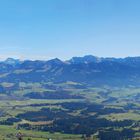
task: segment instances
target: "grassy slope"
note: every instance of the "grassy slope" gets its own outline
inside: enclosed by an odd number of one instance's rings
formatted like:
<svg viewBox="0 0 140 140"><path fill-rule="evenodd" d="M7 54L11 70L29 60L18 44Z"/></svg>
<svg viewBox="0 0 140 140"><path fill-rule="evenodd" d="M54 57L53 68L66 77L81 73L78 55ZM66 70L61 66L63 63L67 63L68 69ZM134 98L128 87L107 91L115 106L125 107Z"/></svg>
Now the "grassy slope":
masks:
<svg viewBox="0 0 140 140"><path fill-rule="evenodd" d="M70 135L57 133L51 134L47 132L31 131L24 130L20 130L20 131L24 136L24 140L27 140L28 138L32 138L32 140L44 140L48 138L52 138L54 140L81 140L81 135ZM18 133L18 129L17 131L13 126L1 126L0 124L0 140L3 140L1 139L5 138L5 140L12 140L16 139L16 133Z"/></svg>

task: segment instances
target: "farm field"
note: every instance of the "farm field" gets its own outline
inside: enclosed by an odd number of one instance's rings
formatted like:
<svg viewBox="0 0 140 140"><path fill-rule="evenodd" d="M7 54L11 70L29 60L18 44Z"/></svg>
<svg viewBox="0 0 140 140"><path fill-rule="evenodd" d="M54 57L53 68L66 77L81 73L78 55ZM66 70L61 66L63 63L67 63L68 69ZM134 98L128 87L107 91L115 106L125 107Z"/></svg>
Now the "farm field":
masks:
<svg viewBox="0 0 140 140"><path fill-rule="evenodd" d="M61 83L57 84L49 83L42 84L38 83L20 83L18 87L10 93L5 94L1 93L0 108L0 136L6 140L10 140L16 139L16 133L21 132L23 135L25 140L30 138L34 140L42 140L50 138L56 140L81 140L87 138L93 140L99 139L103 140L112 137L121 136L119 137L130 139L140 137L140 106L139 104L140 88L136 87L123 88L95 87L86 87L78 83L68 82L66 83ZM4 83L4 86L13 85L8 83ZM130 135L127 135L129 131Z"/></svg>

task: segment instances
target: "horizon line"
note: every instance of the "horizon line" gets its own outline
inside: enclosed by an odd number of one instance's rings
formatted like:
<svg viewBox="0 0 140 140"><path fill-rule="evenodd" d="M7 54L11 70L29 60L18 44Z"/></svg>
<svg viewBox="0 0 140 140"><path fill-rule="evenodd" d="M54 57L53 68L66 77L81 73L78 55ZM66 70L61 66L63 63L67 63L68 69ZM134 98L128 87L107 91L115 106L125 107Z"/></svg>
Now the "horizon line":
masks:
<svg viewBox="0 0 140 140"><path fill-rule="evenodd" d="M22 58L15 56L8 57L2 58L0 58L0 61L5 61L9 59L13 59L21 61L29 61L27 60L34 61L47 61L55 59L58 59L62 61L67 61L75 57L80 58L88 56L92 56L98 58L104 58L102 59L106 58L110 59L108 58L120 59L131 58L135 58L140 57L140 55L138 56L139 55L133 56L126 56L122 57L110 56L97 56L90 54L89 55L77 56L73 56L67 59L63 59L58 57L44 58L40 59L42 58L38 59L32 58Z"/></svg>

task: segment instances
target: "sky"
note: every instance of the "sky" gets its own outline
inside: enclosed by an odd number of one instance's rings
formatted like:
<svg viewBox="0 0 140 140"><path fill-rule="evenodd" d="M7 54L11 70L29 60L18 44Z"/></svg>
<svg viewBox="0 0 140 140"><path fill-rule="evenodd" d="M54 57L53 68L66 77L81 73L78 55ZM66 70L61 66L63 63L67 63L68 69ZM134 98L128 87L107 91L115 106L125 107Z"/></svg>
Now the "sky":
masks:
<svg viewBox="0 0 140 140"><path fill-rule="evenodd" d="M119 57L136 56L140 56L140 0L0 0L0 59L4 59L8 57L23 59L37 59L46 60L58 57L59 58L64 60L69 59L74 56L78 56L91 55L102 57Z"/></svg>

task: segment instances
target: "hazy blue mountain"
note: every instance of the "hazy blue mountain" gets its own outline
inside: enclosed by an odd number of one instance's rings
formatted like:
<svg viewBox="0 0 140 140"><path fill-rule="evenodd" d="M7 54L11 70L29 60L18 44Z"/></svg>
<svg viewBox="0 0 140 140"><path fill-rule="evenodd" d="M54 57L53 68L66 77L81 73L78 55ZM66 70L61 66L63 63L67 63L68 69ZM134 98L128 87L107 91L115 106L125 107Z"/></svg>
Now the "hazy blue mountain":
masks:
<svg viewBox="0 0 140 140"><path fill-rule="evenodd" d="M64 64L64 62L57 58L50 60L46 62L46 64L51 65L60 65Z"/></svg>
<svg viewBox="0 0 140 140"><path fill-rule="evenodd" d="M5 64L14 65L19 64L21 61L19 59L7 58L4 62Z"/></svg>
<svg viewBox="0 0 140 140"><path fill-rule="evenodd" d="M83 63L87 63L96 62L94 63L102 61L102 58L96 57L91 55L87 55L83 57L74 57L68 61L73 64Z"/></svg>
<svg viewBox="0 0 140 140"><path fill-rule="evenodd" d="M22 81L27 82L61 82L72 81L82 83L89 85L96 85L100 86L104 85L117 86L124 86L128 85L139 86L140 84L140 57L115 58L101 58L89 55L88 56L80 57L74 57L71 59L67 61L62 61L57 58L47 61L42 61L38 60L34 61L28 60L22 62L18 60L13 59L9 59L6 61L0 63L0 74L2 74L9 73L5 76L0 77L0 82L7 82L5 81L12 82Z"/></svg>

